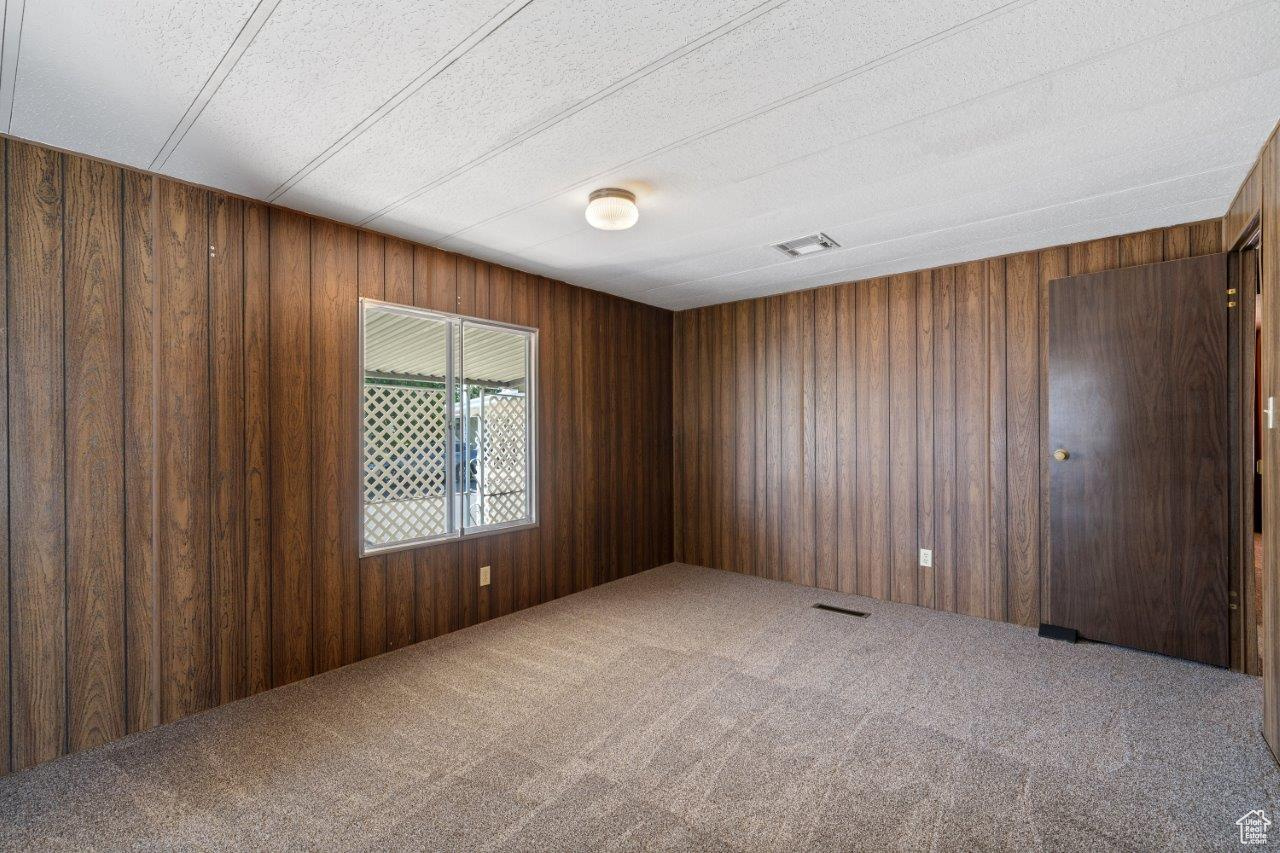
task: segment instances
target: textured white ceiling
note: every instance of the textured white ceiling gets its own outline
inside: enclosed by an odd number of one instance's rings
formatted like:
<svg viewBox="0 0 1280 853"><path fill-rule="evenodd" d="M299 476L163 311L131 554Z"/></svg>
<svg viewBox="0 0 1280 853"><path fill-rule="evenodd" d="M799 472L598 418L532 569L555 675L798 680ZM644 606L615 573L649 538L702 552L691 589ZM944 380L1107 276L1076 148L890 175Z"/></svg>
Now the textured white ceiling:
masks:
<svg viewBox="0 0 1280 853"><path fill-rule="evenodd" d="M1270 0L923 0L889 3L879 0L415 0L7 0L0 54L0 123L13 134L396 234L658 305L682 308L909 270L1221 215L1280 113L1280 2ZM595 232L581 216L592 188L625 185L639 195L641 223L627 232ZM832 235L841 250L789 260L770 245L815 230Z"/></svg>

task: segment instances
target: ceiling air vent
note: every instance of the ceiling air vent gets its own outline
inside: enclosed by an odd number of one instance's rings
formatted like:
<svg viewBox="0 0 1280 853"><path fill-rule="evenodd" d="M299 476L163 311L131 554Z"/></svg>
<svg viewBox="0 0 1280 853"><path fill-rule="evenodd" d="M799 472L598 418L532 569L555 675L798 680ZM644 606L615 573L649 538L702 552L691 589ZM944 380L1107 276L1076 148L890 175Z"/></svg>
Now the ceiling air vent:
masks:
<svg viewBox="0 0 1280 853"><path fill-rule="evenodd" d="M773 247L792 258L810 255L840 247L838 243L828 236L822 233L815 233L776 244Z"/></svg>

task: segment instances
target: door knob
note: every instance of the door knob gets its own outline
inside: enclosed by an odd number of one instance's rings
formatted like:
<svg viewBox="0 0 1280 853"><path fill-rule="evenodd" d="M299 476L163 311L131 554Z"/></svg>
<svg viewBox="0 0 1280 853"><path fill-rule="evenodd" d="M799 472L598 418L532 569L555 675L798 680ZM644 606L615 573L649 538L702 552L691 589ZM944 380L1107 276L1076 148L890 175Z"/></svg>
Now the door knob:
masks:
<svg viewBox="0 0 1280 853"><path fill-rule="evenodd" d="M1068 451L1064 449L1058 449L1054 451L1053 456L1057 461L1064 461L1068 460L1070 455Z"/></svg>

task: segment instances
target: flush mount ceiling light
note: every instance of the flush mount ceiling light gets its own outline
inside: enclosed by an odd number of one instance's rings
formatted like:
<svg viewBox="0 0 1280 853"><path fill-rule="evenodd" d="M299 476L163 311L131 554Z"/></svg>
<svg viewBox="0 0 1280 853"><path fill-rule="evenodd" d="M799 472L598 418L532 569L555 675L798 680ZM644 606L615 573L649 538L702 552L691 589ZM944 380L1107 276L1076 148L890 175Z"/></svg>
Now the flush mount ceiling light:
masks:
<svg viewBox="0 0 1280 853"><path fill-rule="evenodd" d="M591 193L585 213L586 219L591 226L603 230L624 230L633 226L637 222L639 214L634 193L620 188L601 188Z"/></svg>

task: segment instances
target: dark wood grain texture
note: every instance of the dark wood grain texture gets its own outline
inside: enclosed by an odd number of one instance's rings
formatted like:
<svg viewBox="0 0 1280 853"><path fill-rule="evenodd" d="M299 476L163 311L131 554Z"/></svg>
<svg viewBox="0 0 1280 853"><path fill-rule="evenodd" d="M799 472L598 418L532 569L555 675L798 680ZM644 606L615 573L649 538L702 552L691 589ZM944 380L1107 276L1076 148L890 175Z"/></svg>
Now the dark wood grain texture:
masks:
<svg viewBox="0 0 1280 853"><path fill-rule="evenodd" d="M1038 509L1040 498L1039 403L1040 373L1039 296L1039 261L1037 253L1024 253L1006 258L1005 278L1006 388L1007 531L1008 621L1032 627L1040 622L1040 585L1039 581L1040 537Z"/></svg>
<svg viewBox="0 0 1280 853"><path fill-rule="evenodd" d="M1226 263L1222 254L1061 279L1050 287L1050 442L1071 455L1051 465L1051 610L1051 622L1077 630L1085 637L1223 666L1229 665L1227 534L1228 466ZM1104 420L1087 415L1099 409L1112 414Z"/></svg>
<svg viewBox="0 0 1280 853"><path fill-rule="evenodd" d="M65 359L67 559L66 572L68 747L72 750L84 749L126 734L125 680L124 469L122 226L120 217L122 172L117 168L70 156L64 160L65 202L63 239L64 261L64 355Z"/></svg>
<svg viewBox="0 0 1280 853"><path fill-rule="evenodd" d="M155 416L156 353L154 345L155 295L153 240L155 219L154 198L155 178L127 171L123 177L123 295L124 325L123 357L125 444L125 572L127 624L126 639L126 700L128 732L147 729L159 723L158 658L158 621L156 611L155 531L157 520L155 500L156 469Z"/></svg>
<svg viewBox="0 0 1280 853"><path fill-rule="evenodd" d="M884 599L890 599L891 561L889 521L889 325L887 279L874 279L856 290L858 301L856 309L856 420L857 487L854 494L857 531L857 572L855 589L858 594Z"/></svg>
<svg viewBox="0 0 1280 853"><path fill-rule="evenodd" d="M245 405L244 206L241 200L215 195L209 199L209 396L211 408L211 587L214 641L213 674L214 704L222 704L247 694L247 587L245 526Z"/></svg>
<svg viewBox="0 0 1280 853"><path fill-rule="evenodd" d="M10 593L10 533L8 525L10 484L7 474L9 470L8 363L8 262L0 265L0 332L0 364L5 372L6 381L0 384L0 469L7 473L0 478L0 511L5 523L0 524L0 601L8 602ZM10 738L4 734L11 733L10 721L11 715L11 628L8 608L5 608L0 623L0 773L9 773L11 766ZM7 206L8 158L8 141L0 141L0 199L4 199ZM7 260L8 230L0 227L0 250Z"/></svg>
<svg viewBox="0 0 1280 853"><path fill-rule="evenodd" d="M310 220L298 214L272 210L270 229L270 350L271 354L269 475L272 510L272 685L276 686L304 678L314 672L313 637L311 522L312 502L311 431L311 319L310 296L311 255Z"/></svg>
<svg viewBox="0 0 1280 853"><path fill-rule="evenodd" d="M316 222L310 228L310 346L311 500L310 511L313 594L312 646L315 671L325 671L357 658L358 584L354 518L348 513L355 485L349 477L355 456L354 423L351 415L358 405L353 380L359 370L355 357L357 330L351 307L357 300L357 231L334 223Z"/></svg>
<svg viewBox="0 0 1280 853"><path fill-rule="evenodd" d="M892 276L888 281L888 386L889 444L888 448L889 568L889 595L893 601L914 604L918 601L918 541L917 414L916 410L917 332L916 301L919 291L914 273Z"/></svg>
<svg viewBox="0 0 1280 853"><path fill-rule="evenodd" d="M263 205L246 203L244 211L243 261L244 351L244 490L245 593L246 639L246 694L254 694L272 686L272 659L273 647L271 567L272 547L272 515L270 472L271 424L270 401L272 368L270 338L271 210Z"/></svg>
<svg viewBox="0 0 1280 853"><path fill-rule="evenodd" d="M924 271L681 312L673 326L677 398L675 517L680 528L681 556L687 562L728 569L1033 626L1048 619L1052 596L1045 562L1051 539L1048 528L1047 346L1049 282L1075 273L1105 270L1216 252L1222 242L1219 220L1112 237ZM736 537L727 551L716 544L726 522L742 526L749 512L740 494L748 465L753 465L755 563L744 569ZM932 566L919 566L920 548L932 550ZM735 448L731 458L720 459L724 435ZM754 408L756 422L748 429L744 412ZM725 514L721 494L730 495L731 512ZM812 446L812 480L805 470Z"/></svg>
<svg viewBox="0 0 1280 853"><path fill-rule="evenodd" d="M156 322L157 361L164 369L164 381L156 383L157 496L157 610L159 622L159 668L160 716L166 722L208 708L212 702L210 533L209 268L208 194L203 190L163 180L156 186L156 220L155 245L157 289Z"/></svg>
<svg viewBox="0 0 1280 853"><path fill-rule="evenodd" d="M0 773L19 769L231 700L670 561L673 536L671 470L652 462L673 456L671 313L453 254L77 156L5 139L2 320L0 438L9 475L0 488L4 543L0 595L12 605L0 622L0 731ZM535 529L356 559L359 402L357 301L361 295L541 327L538 485L542 518ZM740 492L730 488L729 527L739 531ZM734 411L720 419L736 431L746 414ZM492 584L480 588L477 569L491 564Z"/></svg>
<svg viewBox="0 0 1280 853"><path fill-rule="evenodd" d="M23 485L10 495L9 524L11 763L12 769L22 769L60 755L67 747L66 667L65 502L63 317L62 157L49 150L11 141L7 144L8 236L8 324L9 482Z"/></svg>
<svg viewBox="0 0 1280 853"><path fill-rule="evenodd" d="M837 441L839 403L837 370L820 368L835 365L838 339L836 332L837 288L827 287L814 291L814 379L815 457L816 477L815 490L816 586L825 589L837 589L839 584L839 450ZM752 307L753 302L738 303L738 310L744 314ZM750 351L750 341L739 341L740 351ZM752 458L750 447L744 455L740 447L740 458ZM739 331L750 331L749 325Z"/></svg>

